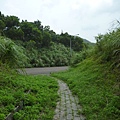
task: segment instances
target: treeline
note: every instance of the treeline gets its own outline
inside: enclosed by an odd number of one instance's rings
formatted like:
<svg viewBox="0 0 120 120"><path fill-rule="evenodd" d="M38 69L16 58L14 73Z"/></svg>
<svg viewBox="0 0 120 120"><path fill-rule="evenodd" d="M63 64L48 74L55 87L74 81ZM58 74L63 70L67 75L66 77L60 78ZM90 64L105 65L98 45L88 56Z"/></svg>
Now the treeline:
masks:
<svg viewBox="0 0 120 120"><path fill-rule="evenodd" d="M31 41L29 40L34 40L36 42L36 46L39 48L44 47L49 47L51 43L51 42L60 43L64 44L67 48L68 47L70 46L70 39L72 40L73 46L72 45L73 50L78 51L80 51L83 47L82 42L83 44L83 39L79 37L75 37L70 35L66 32L67 33L61 33L60 35L56 34L53 30L50 30L50 26L46 26L44 27L39 20L32 22L28 22L27 20L20 22L19 18L15 16L4 16L5 15L0 12L0 34L3 36L5 36L12 39L13 40L20 40L24 42Z"/></svg>
<svg viewBox="0 0 120 120"><path fill-rule="evenodd" d="M21 45L24 47L26 55L27 55L28 59L28 63L26 66L26 67L43 66L54 66L69 65L70 63L70 39L72 42L72 47L71 45L73 52L78 52L82 50L85 46L84 42L83 44L83 39L77 36L73 36L68 34L67 32L65 33L61 32L61 34L57 34L52 30L50 30L50 26L43 26L39 20L32 22L28 22L27 20L23 20L20 22L19 18L15 16L6 16L0 12L0 36L4 36L13 40L17 45ZM57 54L59 54L59 56L57 56L57 61L55 58L55 53L52 53L56 51L57 50ZM55 47L56 50L49 51L51 50L51 48ZM66 52L67 50L66 54L62 54L64 53L64 48ZM47 60L43 60L43 55ZM62 58L64 59L59 59L59 61L58 62L58 58ZM48 60L51 65L47 63ZM51 55L50 56L48 52L50 52ZM54 46L58 45L57 46L57 47ZM54 60L54 64L53 62ZM62 61L62 63L60 62ZM44 54L41 54L42 53Z"/></svg>

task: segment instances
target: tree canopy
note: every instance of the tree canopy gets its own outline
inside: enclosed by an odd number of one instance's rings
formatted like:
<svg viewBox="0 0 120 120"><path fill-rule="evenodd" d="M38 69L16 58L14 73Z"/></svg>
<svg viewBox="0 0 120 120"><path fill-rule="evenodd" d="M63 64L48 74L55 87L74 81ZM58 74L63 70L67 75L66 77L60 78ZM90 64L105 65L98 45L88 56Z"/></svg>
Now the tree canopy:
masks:
<svg viewBox="0 0 120 120"><path fill-rule="evenodd" d="M14 40L20 40L24 42L32 40L36 42L36 47L50 47L51 42L60 43L68 47L70 46L70 39L72 42L72 48L74 51L78 51L82 50L83 46L83 39L79 37L74 38L74 36L70 35L66 32L67 33L61 33L60 35L56 34L53 30L51 30L49 25L44 26L42 25L40 20L37 20L33 22L29 22L26 20L22 20L20 23L20 19L18 17L14 16L6 16L0 12L0 35L5 36Z"/></svg>

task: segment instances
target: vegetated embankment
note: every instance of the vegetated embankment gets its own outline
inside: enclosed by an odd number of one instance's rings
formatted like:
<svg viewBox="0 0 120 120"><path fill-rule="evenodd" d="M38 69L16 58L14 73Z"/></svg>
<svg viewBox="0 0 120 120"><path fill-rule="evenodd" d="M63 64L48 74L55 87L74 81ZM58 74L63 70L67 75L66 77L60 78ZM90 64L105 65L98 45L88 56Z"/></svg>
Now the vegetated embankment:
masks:
<svg viewBox="0 0 120 120"><path fill-rule="evenodd" d="M35 76L21 75L17 74L10 69L4 70L3 72L3 69L0 69L0 120L3 120L7 118L7 116L11 114L12 113L11 117L15 120L21 119L26 120L35 119L33 120L44 119L50 119L52 120L54 115L54 111L56 106L56 103L58 96L57 94L58 88L57 80L56 82L54 79L47 76L43 76L41 75ZM22 109L16 112L16 107L20 105L21 101L22 103Z"/></svg>
<svg viewBox="0 0 120 120"><path fill-rule="evenodd" d="M119 71L115 70L114 71L109 69L109 63L103 64L101 64L96 61L92 58L88 58L79 64L75 67L65 72L63 72L52 74L52 76L54 76L63 80L66 82L72 91L72 93L78 96L79 98L79 103L82 105L83 109L83 113L86 117L87 120L117 120L120 118L119 101L120 101L119 94L119 81L120 77L119 75Z"/></svg>

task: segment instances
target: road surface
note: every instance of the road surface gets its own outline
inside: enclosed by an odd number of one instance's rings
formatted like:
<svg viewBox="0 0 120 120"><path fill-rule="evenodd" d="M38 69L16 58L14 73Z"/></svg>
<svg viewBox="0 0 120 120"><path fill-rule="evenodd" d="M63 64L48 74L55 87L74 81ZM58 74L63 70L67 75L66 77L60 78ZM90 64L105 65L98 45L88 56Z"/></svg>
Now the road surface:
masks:
<svg viewBox="0 0 120 120"><path fill-rule="evenodd" d="M19 70L20 73L25 74L25 73L34 75L41 74L45 74L49 75L51 73L55 72L64 71L68 69L70 67L66 66L63 66L65 67L51 67L37 68L25 68L24 71Z"/></svg>

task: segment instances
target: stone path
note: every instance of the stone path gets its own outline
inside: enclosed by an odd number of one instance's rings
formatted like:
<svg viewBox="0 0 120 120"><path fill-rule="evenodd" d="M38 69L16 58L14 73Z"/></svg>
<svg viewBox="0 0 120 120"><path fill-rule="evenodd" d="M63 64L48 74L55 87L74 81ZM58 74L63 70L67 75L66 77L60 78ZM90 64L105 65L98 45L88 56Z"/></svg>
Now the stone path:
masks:
<svg viewBox="0 0 120 120"><path fill-rule="evenodd" d="M85 117L84 116L80 114L80 112L82 109L80 105L78 105L78 99L77 97L73 97L73 96L67 85L63 81L59 80L58 81L59 85L59 89L58 93L60 97L60 101L57 103L56 111L55 109L55 114L53 120L85 120Z"/></svg>

